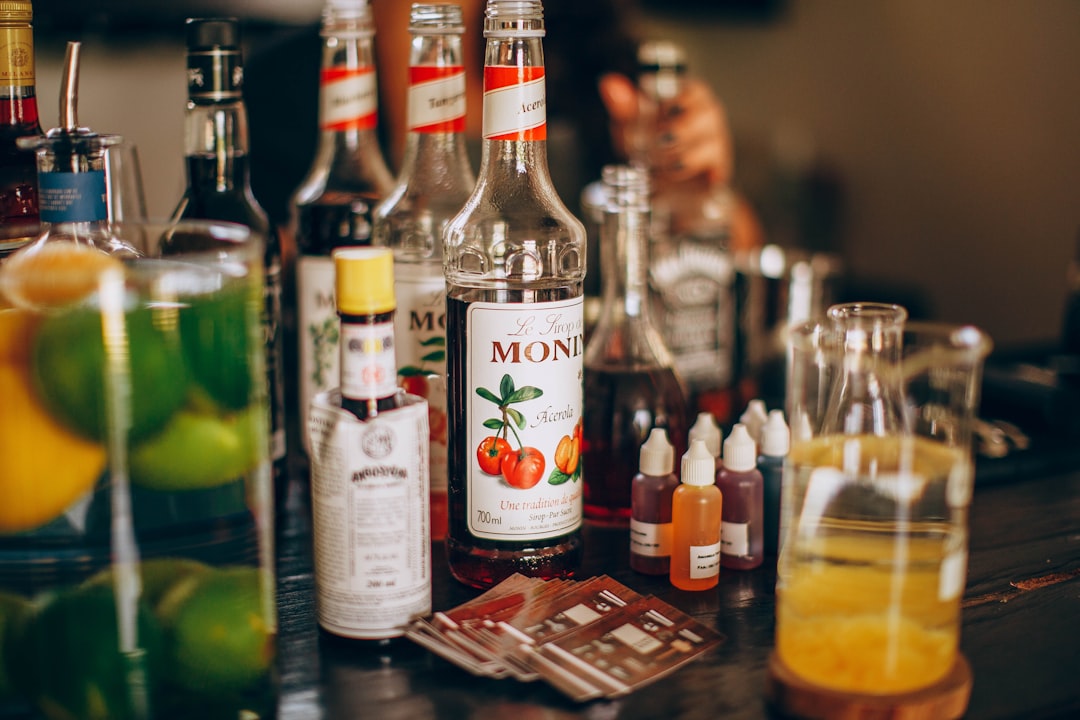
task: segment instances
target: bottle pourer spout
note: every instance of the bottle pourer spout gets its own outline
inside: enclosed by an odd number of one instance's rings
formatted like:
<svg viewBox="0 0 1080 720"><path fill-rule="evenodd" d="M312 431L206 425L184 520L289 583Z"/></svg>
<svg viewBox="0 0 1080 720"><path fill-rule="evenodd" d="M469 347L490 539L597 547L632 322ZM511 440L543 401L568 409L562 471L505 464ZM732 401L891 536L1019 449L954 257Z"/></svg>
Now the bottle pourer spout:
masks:
<svg viewBox="0 0 1080 720"><path fill-rule="evenodd" d="M77 111L78 99L79 67L81 42L71 41L67 43L61 83L61 91L59 100L60 116L60 128L67 132L76 132L78 128L78 115Z"/></svg>

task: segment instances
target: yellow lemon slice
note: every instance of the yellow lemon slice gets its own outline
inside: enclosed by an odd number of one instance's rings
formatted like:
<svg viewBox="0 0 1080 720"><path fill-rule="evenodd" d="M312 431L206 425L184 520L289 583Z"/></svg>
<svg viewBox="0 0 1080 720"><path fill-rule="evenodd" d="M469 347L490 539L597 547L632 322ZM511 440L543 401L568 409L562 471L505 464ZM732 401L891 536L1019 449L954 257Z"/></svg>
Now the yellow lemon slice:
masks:
<svg viewBox="0 0 1080 720"><path fill-rule="evenodd" d="M0 295L13 305L26 308L48 308L61 307L83 299L97 289L100 274L107 269L122 270L123 264L118 259L90 246L67 241L53 241L27 247L9 257L0 268Z"/></svg>
<svg viewBox="0 0 1080 720"><path fill-rule="evenodd" d="M91 489L105 466L105 451L100 445L83 439L64 428L46 413L31 390L31 378L25 361L35 318L24 310L0 310L0 459L0 533L13 533L36 528L61 515L67 507Z"/></svg>

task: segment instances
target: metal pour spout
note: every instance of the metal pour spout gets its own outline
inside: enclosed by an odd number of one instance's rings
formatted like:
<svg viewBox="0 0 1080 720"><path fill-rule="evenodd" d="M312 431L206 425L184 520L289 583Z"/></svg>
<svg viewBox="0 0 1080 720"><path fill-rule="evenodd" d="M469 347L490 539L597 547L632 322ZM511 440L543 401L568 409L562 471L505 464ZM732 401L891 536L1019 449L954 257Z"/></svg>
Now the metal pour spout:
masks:
<svg viewBox="0 0 1080 720"><path fill-rule="evenodd" d="M66 48L59 101L60 118L59 126L62 131L73 133L79 131L77 110L80 55L81 43L76 41L68 41Z"/></svg>

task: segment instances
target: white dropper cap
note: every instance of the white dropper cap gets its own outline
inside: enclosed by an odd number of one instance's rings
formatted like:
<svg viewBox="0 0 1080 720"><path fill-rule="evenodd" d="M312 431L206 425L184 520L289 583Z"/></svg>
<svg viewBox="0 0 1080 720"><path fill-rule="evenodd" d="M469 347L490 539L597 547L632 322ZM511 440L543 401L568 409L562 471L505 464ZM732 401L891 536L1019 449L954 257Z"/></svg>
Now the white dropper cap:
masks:
<svg viewBox="0 0 1080 720"><path fill-rule="evenodd" d="M671 474L674 469L674 448L668 440L665 428L654 427L646 441L641 445L639 467L641 474L654 477L659 477Z"/></svg>
<svg viewBox="0 0 1080 720"><path fill-rule="evenodd" d="M756 445L747 428L744 424L738 423L733 426L731 433L724 443L723 458L723 465L729 472L747 472L756 468Z"/></svg>
<svg viewBox="0 0 1080 720"><path fill-rule="evenodd" d="M698 439L691 441L689 450L682 456L681 471L681 482L688 485L699 486L711 485L715 483L715 459L708 450L703 440Z"/></svg>
<svg viewBox="0 0 1080 720"><path fill-rule="evenodd" d="M769 414L762 431L761 452L762 456L777 457L783 457L788 453L790 446L790 432L784 418L783 411L775 408Z"/></svg>
<svg viewBox="0 0 1080 720"><path fill-rule="evenodd" d="M716 458L720 457L722 433L712 414L708 412L699 412L695 422L688 432L688 439L691 443L695 438L703 440L709 452Z"/></svg>
<svg viewBox="0 0 1080 720"><path fill-rule="evenodd" d="M767 410L764 401L760 399L751 399L748 404L747 407L741 416L739 422L745 426L751 438L755 443L760 442L762 429L767 419Z"/></svg>

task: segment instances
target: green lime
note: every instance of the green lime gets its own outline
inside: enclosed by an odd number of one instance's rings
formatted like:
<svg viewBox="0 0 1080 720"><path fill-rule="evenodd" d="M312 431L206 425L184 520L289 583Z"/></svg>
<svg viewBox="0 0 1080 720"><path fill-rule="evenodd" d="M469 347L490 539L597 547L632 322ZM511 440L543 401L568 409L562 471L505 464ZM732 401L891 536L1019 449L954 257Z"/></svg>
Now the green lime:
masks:
<svg viewBox="0 0 1080 720"><path fill-rule="evenodd" d="M150 608L156 612L158 605L171 589L189 577L196 576L211 570L211 566L197 560L186 558L165 557L143 560L139 566L141 581L141 600ZM102 585L111 587L115 578L113 567L108 567L95 574L84 583L86 587Z"/></svg>
<svg viewBox="0 0 1080 720"><path fill-rule="evenodd" d="M104 439L106 435L106 354L101 313L93 307L81 307L49 318L42 323L36 337L32 359L34 388L51 414L82 435L96 439ZM126 342L120 337L118 345L130 363L131 437L138 438L150 435L161 429L185 399L187 373L179 346L179 339L167 309L140 308L125 313Z"/></svg>
<svg viewBox="0 0 1080 720"><path fill-rule="evenodd" d="M49 719L75 718L123 720L147 715L163 658L161 629L145 604L138 603L125 620L133 631L129 648L122 648L117 601L109 585L90 585L63 592L45 600L18 644L20 663L26 666L19 672L28 696Z"/></svg>
<svg viewBox="0 0 1080 720"><path fill-rule="evenodd" d="M215 487L236 479L253 468L260 458L256 428L259 408L253 408L227 418L182 410L176 413L160 433L143 441L132 449L130 456L130 470L132 482L143 487L164 491L175 491Z"/></svg>
<svg viewBox="0 0 1080 720"><path fill-rule="evenodd" d="M217 403L230 410L238 410L246 407L262 379L260 370L263 348L259 318L261 298L252 293L252 283L238 282L217 293L187 298L189 304L180 312L180 326L185 358L194 378Z"/></svg>
<svg viewBox="0 0 1080 720"><path fill-rule="evenodd" d="M217 696L243 691L268 676L275 654L275 637L272 621L272 598L264 597L263 577L258 569L245 567L220 570L185 579L183 587L177 585L162 601L159 611L165 619L172 663L169 673L169 680L186 690Z"/></svg>
<svg viewBox="0 0 1080 720"><path fill-rule="evenodd" d="M0 591L0 701L13 696L17 685L9 676L7 669L9 662L14 662L17 658L9 658L6 649L9 632L13 634L19 631L28 620L31 615L32 607L28 601L20 596Z"/></svg>

